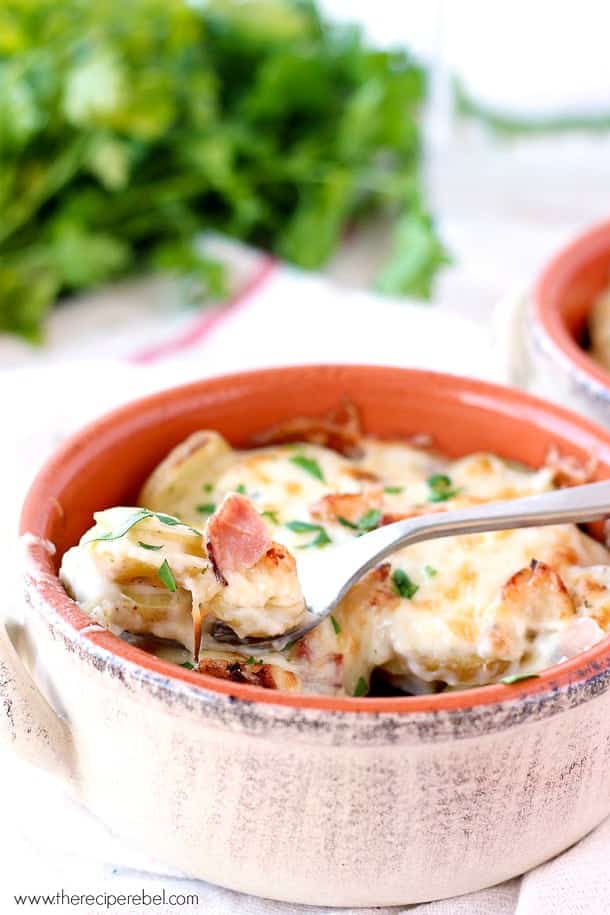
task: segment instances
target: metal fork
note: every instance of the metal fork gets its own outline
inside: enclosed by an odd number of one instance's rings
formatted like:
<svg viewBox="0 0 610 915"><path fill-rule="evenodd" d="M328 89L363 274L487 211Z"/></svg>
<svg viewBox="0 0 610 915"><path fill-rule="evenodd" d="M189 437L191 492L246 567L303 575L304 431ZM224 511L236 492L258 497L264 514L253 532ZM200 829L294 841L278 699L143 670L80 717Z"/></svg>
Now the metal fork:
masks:
<svg viewBox="0 0 610 915"><path fill-rule="evenodd" d="M214 624L213 635L219 641L280 650L310 631L331 614L348 591L365 573L375 567L379 562L399 549L418 542L452 536L566 523L583 523L610 517L610 481L604 481L507 501L488 503L460 510L418 516L395 522L358 537L346 544L316 556L316 562L299 568L299 576L307 610L299 626L275 638L239 638L225 623Z"/></svg>

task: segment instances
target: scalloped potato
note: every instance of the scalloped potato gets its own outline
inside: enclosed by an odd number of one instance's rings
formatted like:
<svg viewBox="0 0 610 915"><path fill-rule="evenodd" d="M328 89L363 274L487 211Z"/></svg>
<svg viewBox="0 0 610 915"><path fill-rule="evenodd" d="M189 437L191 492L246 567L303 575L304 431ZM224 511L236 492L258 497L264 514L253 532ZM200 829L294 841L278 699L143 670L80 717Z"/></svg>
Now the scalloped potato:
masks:
<svg viewBox="0 0 610 915"><path fill-rule="evenodd" d="M534 471L482 452L453 461L405 443L362 439L350 457L306 440L245 450L234 450L217 432L198 431L172 451L145 483L138 500L143 509L116 508L96 515L97 525L63 558L61 574L64 585L89 615L115 631L164 638L163 655L212 675L276 689L355 695L367 694L374 676L375 688L417 693L470 687L535 673L596 643L610 630L610 567L608 550L575 526L568 525L454 537L408 546L367 575L349 592L334 615L285 651L250 654L247 649L227 651L212 638L217 620L241 635L277 635L294 627L304 610L297 569L366 531L399 518L537 493L553 488L559 477L558 462Z"/></svg>

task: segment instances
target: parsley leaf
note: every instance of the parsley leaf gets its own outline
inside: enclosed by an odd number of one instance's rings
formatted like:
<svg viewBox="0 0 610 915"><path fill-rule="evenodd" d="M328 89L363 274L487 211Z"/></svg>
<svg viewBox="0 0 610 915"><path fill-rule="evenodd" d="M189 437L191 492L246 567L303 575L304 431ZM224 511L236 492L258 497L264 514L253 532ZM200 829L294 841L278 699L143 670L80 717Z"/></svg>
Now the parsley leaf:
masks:
<svg viewBox="0 0 610 915"><path fill-rule="evenodd" d="M402 597L410 600L420 588L412 581L404 570L399 568L394 570L392 577L392 582L397 593Z"/></svg>
<svg viewBox="0 0 610 915"><path fill-rule="evenodd" d="M374 529L378 526L382 516L381 510L373 508L369 510L355 523L341 516L338 517L338 521L344 526L357 531L364 532L368 532Z"/></svg>
<svg viewBox="0 0 610 915"><path fill-rule="evenodd" d="M216 509L215 503L203 503L205 504L200 504L196 506L196 511L201 514L205 514L210 515L214 513Z"/></svg>
<svg viewBox="0 0 610 915"><path fill-rule="evenodd" d="M296 520L285 523L285 527L295 533L315 532L320 530L320 525L313 523Z"/></svg>
<svg viewBox="0 0 610 915"><path fill-rule="evenodd" d="M285 527L296 533L316 532L317 536L312 541L298 548L304 549L311 547L322 547L332 542L325 529L320 525L296 520L296 521L286 522Z"/></svg>
<svg viewBox="0 0 610 915"><path fill-rule="evenodd" d="M329 544L333 542L323 527L320 527L317 536L309 543L301 547L302 549L313 547L320 548Z"/></svg>
<svg viewBox="0 0 610 915"><path fill-rule="evenodd" d="M302 469L313 477L325 483L325 481L323 473L317 461L304 455L296 455L290 458L291 462Z"/></svg>
<svg viewBox="0 0 610 915"><path fill-rule="evenodd" d="M9 0L7 25L2 36L2 223L0 227L0 328L40 341L42 320L59 297L141 271L160 270L188 278L188 296L193 301L226 294L225 267L196 244L202 233L216 232L266 249L305 268L320 268L339 247L348 226L382 212L393 223L391 250L378 284L385 292L425 294L445 256L423 201L420 122L427 75L406 49L376 49L356 27L336 27L312 0L218 0L211 2L141 0L137 3L83 3L78 0Z"/></svg>
<svg viewBox="0 0 610 915"><path fill-rule="evenodd" d="M190 662L186 661L187 662L182 662L179 666L183 667L183 668L191 670L195 669L194 665Z"/></svg>
<svg viewBox="0 0 610 915"><path fill-rule="evenodd" d="M174 517L161 513L153 512L146 509L138 509L131 515L114 531L88 539L85 543L91 543L101 541L111 541L122 538L134 525L147 518L155 518L162 523L168 526L182 526L199 537L201 537L201 532L193 528Z"/></svg>
<svg viewBox="0 0 610 915"><path fill-rule="evenodd" d="M170 592L177 592L177 585L174 576L167 560L164 560L158 571L158 576Z"/></svg>
<svg viewBox="0 0 610 915"><path fill-rule="evenodd" d="M265 518L275 525L279 525L280 523L277 512L269 510L266 510L261 513L263 518Z"/></svg>
<svg viewBox="0 0 610 915"><path fill-rule="evenodd" d="M368 511L358 520L357 525L358 529L364 531L370 531L374 529L378 526L382 516L381 510L372 508Z"/></svg>
<svg viewBox="0 0 610 915"><path fill-rule="evenodd" d="M336 635L339 635L341 631L341 627L334 615L330 614L330 620L333 628Z"/></svg>
<svg viewBox="0 0 610 915"><path fill-rule="evenodd" d="M427 479L427 483L430 491L427 501L434 502L441 502L449 500L453 498L458 494L459 490L453 488L451 478L444 474L434 474Z"/></svg>
<svg viewBox="0 0 610 915"><path fill-rule="evenodd" d="M433 577L437 575L438 574L438 570L433 567L429 565L425 565L424 570L425 574L429 577Z"/></svg>
<svg viewBox="0 0 610 915"><path fill-rule="evenodd" d="M236 486L235 491L240 494L244 495L248 492L247 491L245 484L241 483Z"/></svg>
<svg viewBox="0 0 610 915"><path fill-rule="evenodd" d="M360 677L357 682L354 693L354 697L362 697L367 695L368 691L368 686L365 679L362 677Z"/></svg>
<svg viewBox="0 0 610 915"><path fill-rule="evenodd" d="M163 549L163 545L154 545L143 542L138 539L138 545L143 548L147 550L154 551L158 551Z"/></svg>
<svg viewBox="0 0 610 915"><path fill-rule="evenodd" d="M515 683L534 678L538 678L540 674L534 673L524 673L505 677L500 680L501 683L505 685L511 685Z"/></svg>
<svg viewBox="0 0 610 915"><path fill-rule="evenodd" d="M211 483L207 483L203 484L202 489L203 491L209 493L213 491L214 487L215 486Z"/></svg>
<svg viewBox="0 0 610 915"><path fill-rule="evenodd" d="M404 486L399 486L389 485L384 487L384 492L388 494L401 494L404 490Z"/></svg>

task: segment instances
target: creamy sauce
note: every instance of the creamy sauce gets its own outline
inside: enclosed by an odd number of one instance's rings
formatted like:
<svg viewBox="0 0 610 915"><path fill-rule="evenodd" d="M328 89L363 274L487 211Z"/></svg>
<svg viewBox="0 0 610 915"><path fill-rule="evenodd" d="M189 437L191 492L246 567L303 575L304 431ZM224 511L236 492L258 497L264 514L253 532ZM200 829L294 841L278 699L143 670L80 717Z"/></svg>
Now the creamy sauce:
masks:
<svg viewBox="0 0 610 915"><path fill-rule="evenodd" d="M118 539L87 542L100 533L116 530L135 509L120 508L97 514L97 526L62 560L62 581L93 620L118 632L149 633L194 650L193 619L197 609L207 621L219 618L241 635L276 635L293 627L303 610L296 572L304 563L315 564L360 532L403 515L446 510L493 500L514 498L553 489L553 471L546 467L535 472L488 454L473 454L453 462L400 442L363 441L362 457L349 459L320 446L305 444L276 446L246 451L233 450L217 433L201 431L174 450L144 485L139 504L181 519L196 530L181 525L168 528L153 517L142 520ZM608 551L574 525L462 536L417 544L402 550L358 584L343 601L336 614L287 651L249 659L255 673L263 660L285 687L311 692L355 694L367 690L372 672L378 670L389 683L414 693L468 687L539 671L589 647L610 631L610 568ZM207 520L228 493L243 492L266 520L272 540L287 547L296 563L273 564L265 558L251 568L232 575L226 587L219 583L206 552L204 531ZM215 668L244 658L214 643L204 624L202 659ZM171 593L158 577L161 560L166 558L175 579L176 591ZM294 678L279 677L288 670Z"/></svg>

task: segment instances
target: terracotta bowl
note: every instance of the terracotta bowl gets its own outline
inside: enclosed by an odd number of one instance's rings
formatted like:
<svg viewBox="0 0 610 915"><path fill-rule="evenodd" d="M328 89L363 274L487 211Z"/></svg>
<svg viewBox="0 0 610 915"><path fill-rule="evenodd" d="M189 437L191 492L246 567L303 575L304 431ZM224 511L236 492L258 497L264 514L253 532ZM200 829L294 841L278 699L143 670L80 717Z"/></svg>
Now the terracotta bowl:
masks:
<svg viewBox="0 0 610 915"><path fill-rule="evenodd" d="M68 441L48 462L26 497L21 528L27 550L28 641L36 648L35 685L5 635L0 676L6 709L5 730L20 752L68 778L83 802L132 842L185 873L241 891L294 902L341 906L405 904L463 893L508 879L555 855L587 833L610 812L610 646L608 640L533 680L429 697L367 699L285 695L198 675L148 655L93 625L63 590L56 575L61 554L89 527L92 510L132 500L142 480L171 447L197 427L217 428L235 444L245 443L254 432L286 417L331 408L346 394L361 407L367 431L385 437L426 431L452 457L484 448L538 467L551 443L583 460L593 451L599 456L599 478L610 477L610 433L562 409L513 390L440 374L371 366L306 366L247 373L203 381L146 398L101 418ZM53 556L45 540L58 547Z"/></svg>
<svg viewBox="0 0 610 915"><path fill-rule="evenodd" d="M544 269L535 286L532 299L529 326L531 347L530 352L534 373L532 385L539 391L606 425L610 425L610 373L593 360L585 349L588 317L593 303L602 291L610 287L610 221L594 228L581 236L556 255Z"/></svg>

